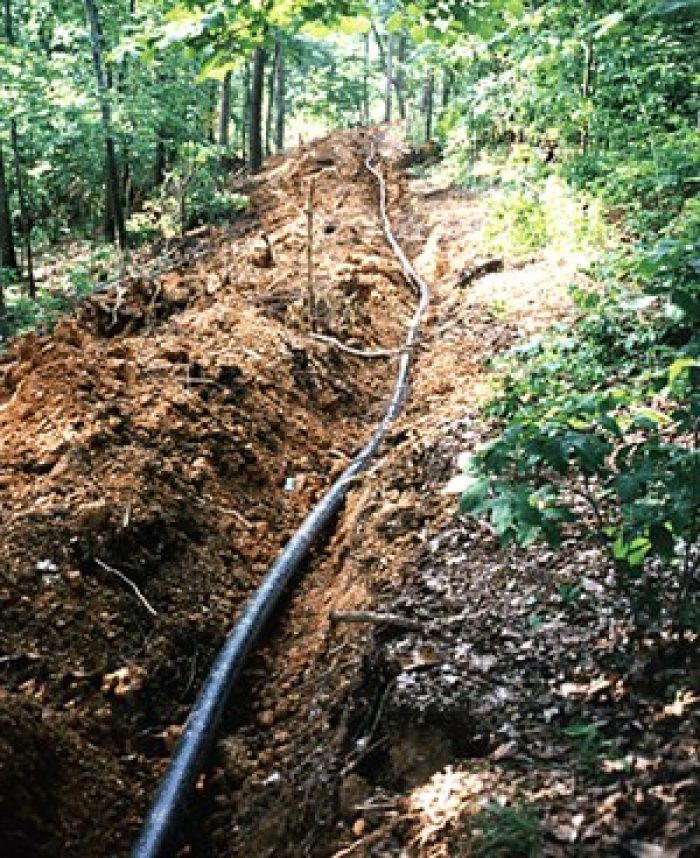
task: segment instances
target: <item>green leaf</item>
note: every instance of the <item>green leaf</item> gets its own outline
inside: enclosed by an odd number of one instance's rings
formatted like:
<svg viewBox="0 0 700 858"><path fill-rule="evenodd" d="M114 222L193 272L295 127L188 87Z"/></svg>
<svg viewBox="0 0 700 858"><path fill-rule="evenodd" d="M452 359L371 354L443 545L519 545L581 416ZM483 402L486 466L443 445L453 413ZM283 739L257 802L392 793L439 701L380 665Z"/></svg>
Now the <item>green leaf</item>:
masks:
<svg viewBox="0 0 700 858"><path fill-rule="evenodd" d="M471 481L469 486L465 488L460 499L460 511L467 512L477 511L488 497L491 483L488 478L475 479L470 477Z"/></svg>
<svg viewBox="0 0 700 858"><path fill-rule="evenodd" d="M370 19L364 16L357 16L355 17L343 16L340 21L338 27L341 33L345 35L363 35L371 31L371 23Z"/></svg>
<svg viewBox="0 0 700 858"><path fill-rule="evenodd" d="M399 33L405 26L405 17L403 13L399 11L395 11L388 19L386 23L386 28L389 33Z"/></svg>

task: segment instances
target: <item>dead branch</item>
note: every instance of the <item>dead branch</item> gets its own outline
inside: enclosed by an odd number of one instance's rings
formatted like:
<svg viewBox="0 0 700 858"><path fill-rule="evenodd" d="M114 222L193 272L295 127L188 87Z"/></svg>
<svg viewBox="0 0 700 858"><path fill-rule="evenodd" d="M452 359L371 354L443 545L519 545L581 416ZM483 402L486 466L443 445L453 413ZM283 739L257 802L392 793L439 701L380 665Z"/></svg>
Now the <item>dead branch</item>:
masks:
<svg viewBox="0 0 700 858"><path fill-rule="evenodd" d="M365 611L353 611L341 612L333 610L329 615L330 622L334 625L341 622L358 624L363 623L367 623L375 625L387 625L408 630L421 631L425 631L425 624L417 620L415 620L395 614Z"/></svg>
<svg viewBox="0 0 700 858"><path fill-rule="evenodd" d="M381 359L394 357L403 355L409 350L405 348L389 349L366 351L354 348L343 343L334 337L322 334L314 333L312 338L321 342L327 343L340 350L356 357L368 359Z"/></svg>
<svg viewBox="0 0 700 858"><path fill-rule="evenodd" d="M222 514L231 516L235 518L248 529L253 529L255 525L239 512L234 509L217 506L216 505L215 509Z"/></svg>
<svg viewBox="0 0 700 858"><path fill-rule="evenodd" d="M373 831L357 840L349 846L335 853L331 858L344 858L354 853L359 849L373 845L379 842L384 837L388 836L397 825L412 819L411 815L407 814L405 815L399 815L385 823L379 828Z"/></svg>
<svg viewBox="0 0 700 858"><path fill-rule="evenodd" d="M466 288L477 280L491 273L497 273L504 270L504 262L502 258L492 258L474 265L472 268L462 271L457 282L457 288Z"/></svg>
<svg viewBox="0 0 700 858"><path fill-rule="evenodd" d="M123 573L117 569L105 563L98 558L94 558L96 564L104 570L109 572L117 577L131 589L148 612L153 616L157 616L157 612L149 602L135 583Z"/></svg>

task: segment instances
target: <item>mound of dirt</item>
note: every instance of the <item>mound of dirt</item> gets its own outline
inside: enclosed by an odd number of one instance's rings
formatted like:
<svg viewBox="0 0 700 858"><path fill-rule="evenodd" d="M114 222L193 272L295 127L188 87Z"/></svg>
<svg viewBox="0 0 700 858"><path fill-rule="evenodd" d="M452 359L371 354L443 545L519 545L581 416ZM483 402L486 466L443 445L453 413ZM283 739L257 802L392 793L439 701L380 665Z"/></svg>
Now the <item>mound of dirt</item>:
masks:
<svg viewBox="0 0 700 858"><path fill-rule="evenodd" d="M306 274L308 187L314 177L314 278L318 330L363 347L397 347L413 298L383 240L376 213L376 191L363 165L367 143L362 132L346 132L274 161L251 187L251 214L227 228L196 231L144 273L131 272L114 292L97 295L47 337L28 335L16 340L0 359L0 602L3 620L0 636L0 720L9 726L0 743L0 803L11 849L38 855L116 855L126 850L214 652L242 604L315 500L361 444L390 389L390 375L383 364L354 357L310 337ZM61 759L65 747L83 761L77 770Z"/></svg>

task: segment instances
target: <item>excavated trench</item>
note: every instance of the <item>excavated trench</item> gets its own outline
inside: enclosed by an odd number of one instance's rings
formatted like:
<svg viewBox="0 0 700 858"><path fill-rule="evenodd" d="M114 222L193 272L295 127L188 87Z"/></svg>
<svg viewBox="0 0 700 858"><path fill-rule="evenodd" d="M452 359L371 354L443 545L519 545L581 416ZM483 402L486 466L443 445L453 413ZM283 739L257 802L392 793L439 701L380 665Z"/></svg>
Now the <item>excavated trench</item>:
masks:
<svg viewBox="0 0 700 858"><path fill-rule="evenodd" d="M380 420L392 387L386 361L364 360L309 337L304 270L308 182L315 177L316 293L319 331L363 350L399 347L416 300L381 233L373 178L363 169L369 138L357 131L338 134L271 162L251 190L252 213L229 229L200 231L170 249L162 264L132 275L114 293L100 294L48 336L28 335L14 342L0 360L0 598L3 620L0 632L0 851L4 855L120 855L128 851L212 658L238 612L311 507L367 440L368 427ZM226 714L228 724L245 721L252 705L243 695ZM206 774L197 784L203 801L216 803L215 777ZM388 166L389 194L398 203L403 192L400 176ZM270 238L272 254L259 237L261 228ZM244 682L260 667L259 655Z"/></svg>

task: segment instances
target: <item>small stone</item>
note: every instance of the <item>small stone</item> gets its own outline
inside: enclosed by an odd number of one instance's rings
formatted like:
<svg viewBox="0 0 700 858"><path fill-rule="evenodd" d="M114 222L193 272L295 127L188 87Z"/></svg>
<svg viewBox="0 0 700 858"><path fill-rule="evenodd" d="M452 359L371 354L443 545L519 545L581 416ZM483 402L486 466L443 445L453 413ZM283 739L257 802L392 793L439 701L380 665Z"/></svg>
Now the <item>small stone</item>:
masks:
<svg viewBox="0 0 700 858"><path fill-rule="evenodd" d="M273 710L269 709L265 710L258 715L258 724L262 727L266 729L270 728L274 723L274 714Z"/></svg>
<svg viewBox="0 0 700 858"><path fill-rule="evenodd" d="M183 731L182 725L176 724L169 725L163 732L162 736L165 746L169 753L172 753Z"/></svg>

